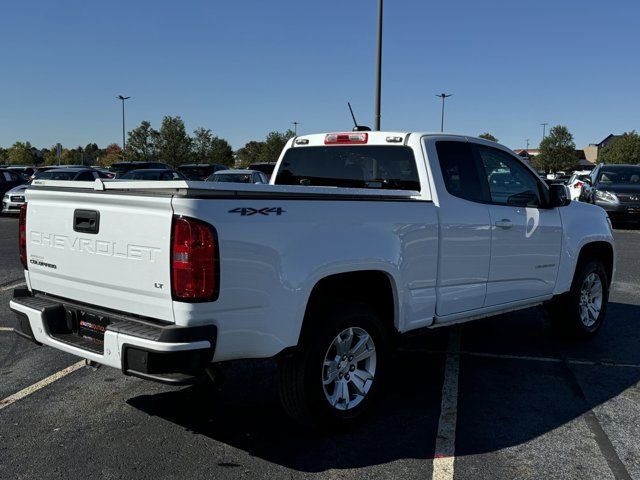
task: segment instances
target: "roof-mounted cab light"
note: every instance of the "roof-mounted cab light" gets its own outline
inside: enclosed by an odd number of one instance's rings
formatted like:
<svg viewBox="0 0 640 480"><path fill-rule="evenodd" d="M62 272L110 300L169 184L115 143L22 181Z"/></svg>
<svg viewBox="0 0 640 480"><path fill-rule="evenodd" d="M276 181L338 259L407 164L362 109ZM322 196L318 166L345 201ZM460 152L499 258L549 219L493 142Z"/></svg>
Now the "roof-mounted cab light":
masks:
<svg viewBox="0 0 640 480"><path fill-rule="evenodd" d="M309 144L309 140L304 138L298 138L295 140L295 144L298 145L307 145Z"/></svg>
<svg viewBox="0 0 640 480"><path fill-rule="evenodd" d="M402 142L402 137L400 136L388 136L387 138L386 136L386 141L390 143L398 143Z"/></svg>
<svg viewBox="0 0 640 480"><path fill-rule="evenodd" d="M325 136L324 144L366 144L368 140L368 133L332 133Z"/></svg>

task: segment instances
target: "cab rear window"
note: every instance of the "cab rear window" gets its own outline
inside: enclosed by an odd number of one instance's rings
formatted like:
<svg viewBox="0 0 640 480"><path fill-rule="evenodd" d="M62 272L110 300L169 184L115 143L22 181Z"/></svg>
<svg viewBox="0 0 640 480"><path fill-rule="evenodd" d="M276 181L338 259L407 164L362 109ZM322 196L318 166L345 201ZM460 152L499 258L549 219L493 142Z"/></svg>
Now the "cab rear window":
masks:
<svg viewBox="0 0 640 480"><path fill-rule="evenodd" d="M306 147L289 149L285 154L274 184L285 185L328 186L350 188L369 188L380 189L421 190L413 151L407 147L381 145L383 146L354 146Z"/></svg>

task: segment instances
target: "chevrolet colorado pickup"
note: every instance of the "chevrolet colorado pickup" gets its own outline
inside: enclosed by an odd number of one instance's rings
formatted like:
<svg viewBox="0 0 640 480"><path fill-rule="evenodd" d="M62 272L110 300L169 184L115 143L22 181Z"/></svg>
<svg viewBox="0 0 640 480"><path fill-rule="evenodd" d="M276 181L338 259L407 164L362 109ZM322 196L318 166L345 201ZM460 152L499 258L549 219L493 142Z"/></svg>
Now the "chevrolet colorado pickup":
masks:
<svg viewBox="0 0 640 480"><path fill-rule="evenodd" d="M422 328L445 326L545 303L555 323L576 335L593 336L604 320L614 268L614 246L610 222L601 207L570 201L565 185L545 185L536 173L505 147L477 138L439 134L388 132L350 132L298 136L289 140L277 163L270 185L221 184L192 181L139 182L98 179L92 182L33 181L19 219L20 254L28 288L16 289L9 306L17 315L17 333L35 341L120 370L125 374L170 383L187 383L222 362L252 358L278 358L279 392L287 413L306 424L345 425L360 419L379 395L393 342L399 334Z"/></svg>

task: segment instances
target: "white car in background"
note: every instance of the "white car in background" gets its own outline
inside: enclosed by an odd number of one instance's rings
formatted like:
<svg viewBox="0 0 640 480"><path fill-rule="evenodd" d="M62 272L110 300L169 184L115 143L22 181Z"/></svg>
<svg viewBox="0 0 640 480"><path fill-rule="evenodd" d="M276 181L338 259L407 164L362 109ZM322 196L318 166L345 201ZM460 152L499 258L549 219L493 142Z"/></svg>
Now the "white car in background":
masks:
<svg viewBox="0 0 640 480"><path fill-rule="evenodd" d="M570 192L571 200L577 200L579 197L584 183L584 179L591 174L591 170L584 170L580 171L574 171L569 179L566 184Z"/></svg>
<svg viewBox="0 0 640 480"><path fill-rule="evenodd" d="M25 203L25 191L30 184L23 184L17 186L10 190L5 193L2 202L2 213L11 214L18 214L20 210L20 206Z"/></svg>

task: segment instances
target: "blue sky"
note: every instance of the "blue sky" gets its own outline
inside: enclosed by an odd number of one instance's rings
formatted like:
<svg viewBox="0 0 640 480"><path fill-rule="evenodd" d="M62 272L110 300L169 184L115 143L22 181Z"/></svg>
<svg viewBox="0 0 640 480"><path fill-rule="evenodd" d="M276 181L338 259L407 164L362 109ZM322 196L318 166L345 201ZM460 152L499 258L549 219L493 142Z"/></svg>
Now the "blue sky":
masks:
<svg viewBox="0 0 640 480"><path fill-rule="evenodd" d="M360 123L372 126L377 0L271 1L48 1L3 2L0 35L0 146L7 147L17 140L28 140L40 148L59 142L71 147L94 141L101 145L121 141L120 106L116 94L132 95L127 104L127 128L148 120L158 128L163 115L181 115L190 131L204 125L239 148L250 139L261 139L271 130L287 130L296 119L301 133L350 129L351 123L345 102L351 101ZM639 2L554 0L467 1L386 0L384 21L382 129L438 131L440 119L439 91L454 93L447 101L445 130L475 135L488 130L511 148L523 147L527 137L534 148L542 136L541 122L568 125L579 147L599 141L608 134L640 128Z"/></svg>

